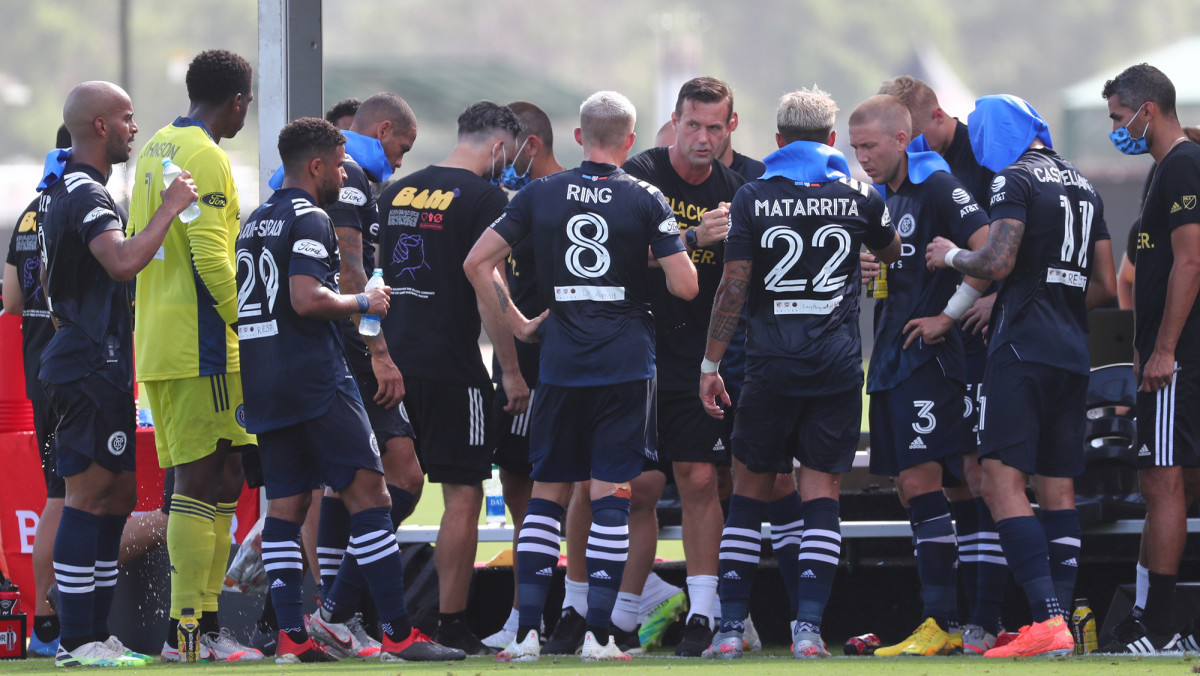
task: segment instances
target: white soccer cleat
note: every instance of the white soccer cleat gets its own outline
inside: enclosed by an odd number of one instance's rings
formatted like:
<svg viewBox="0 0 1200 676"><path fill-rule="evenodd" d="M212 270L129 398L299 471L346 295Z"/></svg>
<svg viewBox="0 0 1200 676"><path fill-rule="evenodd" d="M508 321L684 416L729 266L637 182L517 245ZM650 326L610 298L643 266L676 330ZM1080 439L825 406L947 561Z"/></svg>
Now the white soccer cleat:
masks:
<svg viewBox="0 0 1200 676"><path fill-rule="evenodd" d="M581 660L585 662L610 661L631 661L632 657L622 652L616 644L616 641L609 637L607 644L601 645L592 632L588 631L585 635L580 654Z"/></svg>
<svg viewBox="0 0 1200 676"><path fill-rule="evenodd" d="M502 650L496 656L497 661L506 662L536 662L540 658L541 648L538 632L534 630L530 630L523 641L518 642L515 638Z"/></svg>

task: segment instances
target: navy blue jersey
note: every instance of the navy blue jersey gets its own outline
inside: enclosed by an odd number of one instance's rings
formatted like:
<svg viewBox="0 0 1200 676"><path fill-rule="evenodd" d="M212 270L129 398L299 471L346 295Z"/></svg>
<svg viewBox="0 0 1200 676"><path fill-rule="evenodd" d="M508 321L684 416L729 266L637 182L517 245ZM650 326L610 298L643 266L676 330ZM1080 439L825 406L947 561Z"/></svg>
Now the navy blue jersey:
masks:
<svg viewBox="0 0 1200 676"><path fill-rule="evenodd" d="M735 150L733 153L733 157L730 168L747 182L759 178L765 172L766 168L763 162L740 153Z"/></svg>
<svg viewBox="0 0 1200 676"><path fill-rule="evenodd" d="M723 272L724 244L718 243L706 248L695 249L690 255L698 273L699 293L692 301L686 301L668 294L662 271L653 271L650 287L658 341L657 360L659 389L670 391L697 391L699 381L695 371L704 354L713 300ZM666 198L682 231L698 226L704 213L722 202L731 202L735 193L746 181L719 161L712 162L712 173L701 183L696 186L683 180L671 165L668 148L655 147L628 159L623 168L629 174L658 188Z"/></svg>
<svg viewBox="0 0 1200 676"><path fill-rule="evenodd" d="M38 245L38 232L50 200L47 195L40 195L25 209L13 231L6 262L17 270L18 288L3 290L9 294L21 294L23 301L23 311L21 323L24 373L27 397L32 400L45 401L47 396L38 379L38 368L42 351L55 331L51 319L40 277L41 261Z"/></svg>
<svg viewBox="0 0 1200 676"><path fill-rule="evenodd" d="M749 293L746 380L772 393L791 396L810 396L840 393L863 385L862 358L858 319L860 284L858 253L862 244L877 250L888 246L895 236L882 196L867 184L847 178L824 183L799 183L780 176L751 182L738 191L731 208L731 223L725 251L725 260L751 260L754 267Z"/></svg>
<svg viewBox="0 0 1200 676"><path fill-rule="evenodd" d="M868 373L868 393L892 389L908 378L916 368L937 357L946 376L959 382L965 382L963 346L957 331L950 330L941 342L929 346L920 339L905 350L903 328L910 319L939 315L962 278L956 271L945 269L930 273L925 262L925 249L935 236L945 237L963 248L974 231L988 225L987 216L960 181L946 171L936 171L917 185L906 179L896 192L888 191L887 208L903 241L901 258L887 267L888 296L876 302L874 342Z"/></svg>
<svg viewBox="0 0 1200 676"><path fill-rule="evenodd" d="M379 224L378 212L371 185L365 172L360 165L347 154L344 168L347 176L339 195L338 201L324 208L335 228L350 228L361 232L364 270L369 278L375 266L375 245L378 236Z"/></svg>
<svg viewBox="0 0 1200 676"><path fill-rule="evenodd" d="M510 244L531 238L541 300L552 311L541 327L540 383L571 387L607 385L652 378L655 373L655 338L648 285L657 283L650 278L646 257L647 247L657 259L684 251L675 217L659 190L613 166L585 161L580 167L536 180L518 193L492 228Z"/></svg>
<svg viewBox="0 0 1200 676"><path fill-rule="evenodd" d="M1024 222L1024 231L1013 270L1000 286L993 311L989 355L1009 345L1021 360L1041 363L1084 375L1090 373L1088 324L1085 298L1095 241L1109 238L1104 219L1102 201L1088 180L1080 174L1074 166L1047 148L1027 150L1018 160L998 173L991 184L990 217L994 221L1007 218Z"/></svg>
<svg viewBox="0 0 1200 676"><path fill-rule="evenodd" d="M290 294L290 277L301 274L314 277L337 294L336 277L340 264L332 222L306 191L295 188L281 188L251 214L242 227L237 240L238 330L247 430L255 434L279 429L321 416L330 407L339 388L358 399L357 390L345 360L337 322L304 318L295 312Z"/></svg>
<svg viewBox="0 0 1200 676"><path fill-rule="evenodd" d="M474 290L461 267L478 236L501 214L508 201L503 191L469 170L434 165L392 183L379 197L381 231L379 257L385 281L393 289L392 306L382 324L393 360L404 376L417 376L444 383L483 388L490 382L478 345L481 323Z"/></svg>
<svg viewBox="0 0 1200 676"><path fill-rule="evenodd" d="M62 178L45 192L49 202L39 235L47 278L48 304L59 328L43 350L39 375L42 381L55 384L74 382L98 371L116 388L132 392L132 321L127 284L114 281L88 248L90 241L106 231L124 229L115 204L104 185L106 178L93 166L72 163L65 168Z"/></svg>
<svg viewBox="0 0 1200 676"><path fill-rule="evenodd" d="M943 156L949 165L954 176L959 180L979 205L987 204L990 193L990 185L995 173L980 165L971 147L968 126L956 118L956 128L952 141Z"/></svg>

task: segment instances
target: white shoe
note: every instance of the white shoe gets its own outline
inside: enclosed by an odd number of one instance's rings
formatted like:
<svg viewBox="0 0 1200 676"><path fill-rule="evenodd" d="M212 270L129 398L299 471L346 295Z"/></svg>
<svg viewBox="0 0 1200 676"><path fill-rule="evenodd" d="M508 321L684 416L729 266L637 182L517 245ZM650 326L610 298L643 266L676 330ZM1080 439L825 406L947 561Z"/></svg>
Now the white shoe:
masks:
<svg viewBox="0 0 1200 676"><path fill-rule="evenodd" d="M619 649L610 635L606 645L601 645L590 630L585 635L580 654L581 660L585 662L608 661L629 661L633 658Z"/></svg>
<svg viewBox="0 0 1200 676"><path fill-rule="evenodd" d="M89 667L139 667L144 665L141 660L125 656L117 653L104 642L93 641L68 651L60 644L55 657L55 666L62 667L84 666Z"/></svg>
<svg viewBox="0 0 1200 676"><path fill-rule="evenodd" d="M149 664L155 661L151 656L133 651L129 649L114 635L110 635L108 639L102 643L115 654L140 661L143 664Z"/></svg>
<svg viewBox="0 0 1200 676"><path fill-rule="evenodd" d="M361 613L357 613L345 623L347 627L360 644L368 648L372 648L376 649L376 653L382 650L382 644L368 633L365 628L363 618Z"/></svg>
<svg viewBox="0 0 1200 676"><path fill-rule="evenodd" d="M181 655L179 649L170 647L165 640L160 656L161 662L174 663L178 663L182 661ZM200 661L213 661L212 653L209 647L202 641L198 641L198 649Z"/></svg>
<svg viewBox="0 0 1200 676"><path fill-rule="evenodd" d="M200 637L200 645L202 649L208 651L213 661L224 662L259 661L263 660L263 654L258 649L240 644L232 635L227 628L222 627L218 633L211 632L204 634Z"/></svg>
<svg viewBox="0 0 1200 676"><path fill-rule="evenodd" d="M516 632L501 628L500 630L481 640L485 646L502 650L516 639Z"/></svg>
<svg viewBox="0 0 1200 676"><path fill-rule="evenodd" d="M324 609L320 609L309 618L307 629L311 638L328 652L338 658L353 657L368 658L376 655L380 652L380 648L372 648L362 645L346 623L337 623L329 621L324 617L325 613Z"/></svg>
<svg viewBox="0 0 1200 676"><path fill-rule="evenodd" d="M751 652L758 652L762 650L762 643L759 635L752 621L751 617L748 614L745 620L745 628L743 632L743 636L744 650Z"/></svg>
<svg viewBox="0 0 1200 676"><path fill-rule="evenodd" d="M538 631L530 630L526 635L524 640L519 642L515 638L503 649L496 656L497 661L506 662L534 662L540 659L541 646Z"/></svg>
<svg viewBox="0 0 1200 676"><path fill-rule="evenodd" d="M820 635L810 632L802 631L794 633L792 649L793 657L799 659L826 658L831 656L827 649L823 640Z"/></svg>

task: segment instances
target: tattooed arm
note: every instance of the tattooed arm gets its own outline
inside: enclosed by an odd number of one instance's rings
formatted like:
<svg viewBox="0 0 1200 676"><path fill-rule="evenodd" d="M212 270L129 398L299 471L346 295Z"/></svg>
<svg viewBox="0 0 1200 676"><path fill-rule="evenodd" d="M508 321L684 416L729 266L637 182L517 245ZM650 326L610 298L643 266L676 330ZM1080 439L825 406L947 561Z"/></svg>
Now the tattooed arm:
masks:
<svg viewBox="0 0 1200 676"><path fill-rule="evenodd" d="M749 259L725 262L723 275L714 300L705 354L705 364L717 363L723 357L739 321L747 298L752 272L752 263ZM717 370L708 371L702 364L700 383L700 398L707 414L718 419L723 419L725 413L721 406L722 401L726 407L732 404Z"/></svg>
<svg viewBox="0 0 1200 676"><path fill-rule="evenodd" d="M1010 274L1014 266L1025 228L1024 222L1009 218L1002 218L993 222L989 228L987 244L982 248L976 251L957 250L953 258L953 265L948 265L945 259L947 254L953 249L957 249L951 241L938 236L928 245L926 257L929 270L951 267L968 276L989 280L1002 280Z"/></svg>
<svg viewBox="0 0 1200 676"><path fill-rule="evenodd" d="M373 399L383 408L391 408L399 405L405 394L403 378L391 357L382 328L376 336L361 336L371 355L371 367L379 386ZM336 227L340 258L339 281L340 291L345 294L357 294L363 292L368 281L366 272L363 266L362 241L362 232L355 227ZM361 315L355 315L352 319L356 327L361 319Z"/></svg>

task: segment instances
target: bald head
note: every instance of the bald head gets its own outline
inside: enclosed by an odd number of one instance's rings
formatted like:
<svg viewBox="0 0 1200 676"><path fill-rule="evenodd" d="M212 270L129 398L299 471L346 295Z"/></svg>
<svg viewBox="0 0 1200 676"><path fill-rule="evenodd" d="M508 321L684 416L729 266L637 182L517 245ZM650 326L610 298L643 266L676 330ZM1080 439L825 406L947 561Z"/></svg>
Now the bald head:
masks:
<svg viewBox="0 0 1200 676"><path fill-rule="evenodd" d="M912 128L911 118L907 107L896 97L889 95L876 95L869 98L859 105L852 113L849 119L849 126L865 125L874 123L879 125L879 129L886 135L893 135L902 131L907 137L911 138Z"/></svg>
<svg viewBox="0 0 1200 676"><path fill-rule="evenodd" d="M98 118L107 118L115 115L119 116L126 108L133 108L128 94L120 87L107 81L89 81L79 85L70 92L64 105L63 114L64 121L73 139L78 142L96 135L93 122Z"/></svg>

